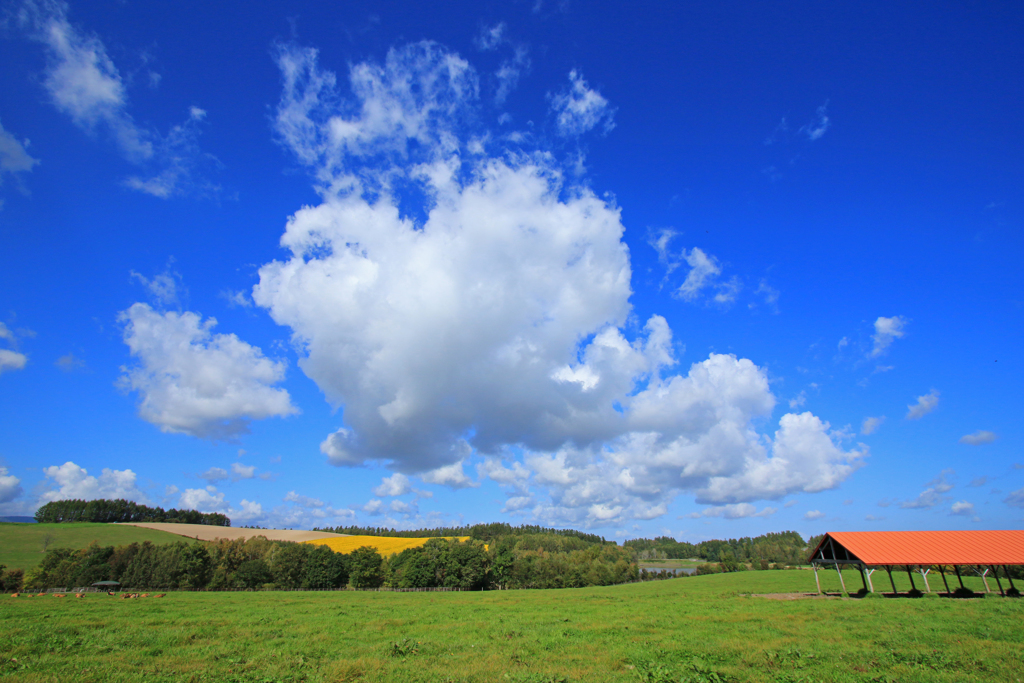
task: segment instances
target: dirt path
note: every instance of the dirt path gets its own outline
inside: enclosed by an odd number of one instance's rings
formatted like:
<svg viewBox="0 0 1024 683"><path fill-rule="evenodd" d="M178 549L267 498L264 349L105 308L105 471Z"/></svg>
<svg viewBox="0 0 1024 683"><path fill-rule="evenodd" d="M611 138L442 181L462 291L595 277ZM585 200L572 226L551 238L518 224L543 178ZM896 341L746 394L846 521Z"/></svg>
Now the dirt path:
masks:
<svg viewBox="0 0 1024 683"><path fill-rule="evenodd" d="M295 541L295 542L342 537L348 535L324 532L303 530L253 529L190 524L158 523L126 523L122 525L129 525L163 531L191 538L207 541L212 541L218 539L227 539L232 540L242 538L246 539L258 536L263 536L270 540Z"/></svg>

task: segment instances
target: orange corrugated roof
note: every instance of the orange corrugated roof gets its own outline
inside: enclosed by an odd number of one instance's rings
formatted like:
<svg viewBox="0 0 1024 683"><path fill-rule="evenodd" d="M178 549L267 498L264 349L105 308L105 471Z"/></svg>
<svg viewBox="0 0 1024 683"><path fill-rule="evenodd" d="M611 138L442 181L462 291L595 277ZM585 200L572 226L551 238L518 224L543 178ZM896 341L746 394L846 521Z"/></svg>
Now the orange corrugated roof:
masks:
<svg viewBox="0 0 1024 683"><path fill-rule="evenodd" d="M979 530L975 531L902 531L880 532L831 532L827 534L867 565L912 564L967 564L996 565L1024 564L1024 530Z"/></svg>

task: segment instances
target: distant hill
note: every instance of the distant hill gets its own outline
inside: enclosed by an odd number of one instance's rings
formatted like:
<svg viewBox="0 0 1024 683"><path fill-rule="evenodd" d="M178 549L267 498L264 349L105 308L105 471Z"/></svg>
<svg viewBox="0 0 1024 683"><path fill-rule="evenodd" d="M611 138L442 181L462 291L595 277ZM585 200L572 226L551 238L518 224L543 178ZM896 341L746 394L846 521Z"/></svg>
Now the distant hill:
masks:
<svg viewBox="0 0 1024 683"><path fill-rule="evenodd" d="M97 523L39 523L29 524L0 522L0 563L10 568L20 568L27 571L38 565L43 558L45 548L61 547L77 549L87 547L93 540L102 545L122 545L138 542L150 541L155 544L172 543L189 540L181 536L162 531L132 526Z"/></svg>
<svg viewBox="0 0 1024 683"><path fill-rule="evenodd" d="M36 521L33 517L27 516L0 516L0 522L13 523L36 523Z"/></svg>

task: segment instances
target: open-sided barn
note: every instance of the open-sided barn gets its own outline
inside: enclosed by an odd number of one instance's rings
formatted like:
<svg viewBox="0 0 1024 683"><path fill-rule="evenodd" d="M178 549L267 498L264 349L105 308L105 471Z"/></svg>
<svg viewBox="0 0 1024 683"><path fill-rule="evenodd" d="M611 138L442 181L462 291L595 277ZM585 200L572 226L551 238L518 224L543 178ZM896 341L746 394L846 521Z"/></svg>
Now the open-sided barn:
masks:
<svg viewBox="0 0 1024 683"><path fill-rule="evenodd" d="M825 534L810 556L819 594L821 590L818 570L827 567L837 571L844 592L848 592L840 569L845 568L859 569L865 591L874 592L872 575L879 567L887 571L894 594L896 590L891 571L906 571L915 591L914 574L919 574L926 591L931 592L927 577L932 570L939 571L948 594L950 590L946 573L955 574L963 590L962 572L969 571L981 577L988 591L988 577L994 578L1001 594L1006 595L1000 576L1007 578L1011 594L1018 594L1008 566L1024 565L1024 530L979 530L975 531L900 531L878 532L830 532Z"/></svg>

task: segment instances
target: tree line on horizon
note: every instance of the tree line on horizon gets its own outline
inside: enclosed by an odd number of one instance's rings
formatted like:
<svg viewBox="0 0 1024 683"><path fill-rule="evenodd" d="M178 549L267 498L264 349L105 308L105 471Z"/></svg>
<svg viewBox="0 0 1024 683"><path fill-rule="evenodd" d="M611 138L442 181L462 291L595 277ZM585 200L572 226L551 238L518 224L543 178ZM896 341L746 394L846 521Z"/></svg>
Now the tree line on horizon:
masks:
<svg viewBox="0 0 1024 683"><path fill-rule="evenodd" d="M454 527L442 527L407 530L399 530L383 527L342 526L334 527L314 527L313 531L351 535L364 535L368 536L414 538L457 537L468 536L475 540L489 542L505 536L517 536L542 534L578 538L586 542L595 544L614 543L605 540L602 536L573 529L559 529L526 524L514 526L504 522L494 522Z"/></svg>
<svg viewBox="0 0 1024 683"><path fill-rule="evenodd" d="M627 540L623 545L636 551L639 560L673 559L701 559L708 563L718 563L730 566L734 563L759 565L765 563L788 565L806 564L809 545L815 545L820 536L806 541L795 530L764 534L759 536L722 540L707 540L695 544L664 536L648 539L644 538Z"/></svg>
<svg viewBox="0 0 1024 683"><path fill-rule="evenodd" d="M632 551L613 544L587 542L580 538L551 534L504 536L489 544L475 539L465 540L433 538L423 545L384 558L374 548L362 547L346 554L333 552L328 546L269 540L263 537L212 542L184 541L159 546L148 542L117 546L100 546L95 543L84 549L50 548L39 566L24 575L23 588L30 589L85 587L100 581L118 581L123 589L252 590L335 589L350 586L354 588L454 588L466 590L579 587L623 583L637 580L640 574Z"/></svg>
<svg viewBox="0 0 1024 683"><path fill-rule="evenodd" d="M92 500L73 499L67 500L52 501L40 507L33 516L37 523L62 523L85 522L103 523L148 522L195 524L230 527L230 518L220 513L204 513L194 510L165 509L158 507L151 507L123 499L96 499Z"/></svg>

